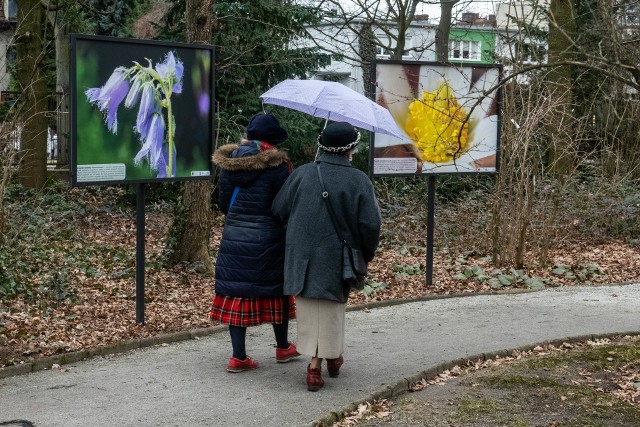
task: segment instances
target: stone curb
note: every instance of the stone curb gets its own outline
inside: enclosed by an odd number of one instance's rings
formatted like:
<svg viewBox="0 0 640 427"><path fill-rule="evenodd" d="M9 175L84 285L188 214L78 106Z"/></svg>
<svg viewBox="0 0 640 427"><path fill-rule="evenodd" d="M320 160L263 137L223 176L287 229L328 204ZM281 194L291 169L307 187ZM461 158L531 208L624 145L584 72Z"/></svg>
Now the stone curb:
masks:
<svg viewBox="0 0 640 427"><path fill-rule="evenodd" d="M133 350L207 336L227 330L226 324L209 327L164 334L116 343L92 349L83 350L40 358L32 361L0 368L0 379L21 375L42 370L51 369L54 364L61 365L74 363L96 357L127 352ZM432 295L413 298L386 300L348 306L347 311L363 310L386 307L403 304L441 299L458 298L485 295L495 295L518 294L535 292L539 290L519 289L514 290L494 291L470 293L458 293L446 295ZM636 282L627 282L614 284L594 285L592 286L617 286L631 284Z"/></svg>
<svg viewBox="0 0 640 427"><path fill-rule="evenodd" d="M559 346L565 343L575 343L598 339L619 337L624 336L636 336L640 335L640 331L631 331L612 334L590 335L586 335L549 340L537 343L489 353L483 353L464 358L446 362L416 374L408 378L403 378L394 385L388 386L371 394L366 398L359 401L355 401L348 405L333 412L329 415L306 424L306 427L328 427L344 418L357 409L359 405L381 399L387 399L396 398L407 393L410 385L416 383L424 378L427 379L432 378L445 371L451 369L457 365L462 365L469 361L494 359L497 356L506 357L512 355L514 351L528 351L538 346L550 345Z"/></svg>
<svg viewBox="0 0 640 427"><path fill-rule="evenodd" d="M200 328L187 331L182 331L120 342L92 349L78 351L56 355L40 358L30 362L0 368L0 379L29 373L47 369L51 369L54 364L63 365L81 361L96 357L122 353L137 349L139 349L197 338L228 330L226 326L221 325L207 328Z"/></svg>

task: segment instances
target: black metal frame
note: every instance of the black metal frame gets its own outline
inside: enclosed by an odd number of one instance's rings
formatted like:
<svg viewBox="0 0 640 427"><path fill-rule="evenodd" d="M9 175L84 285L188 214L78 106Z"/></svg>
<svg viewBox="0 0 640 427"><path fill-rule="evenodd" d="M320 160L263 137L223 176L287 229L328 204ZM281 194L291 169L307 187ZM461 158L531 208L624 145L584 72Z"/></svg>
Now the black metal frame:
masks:
<svg viewBox="0 0 640 427"><path fill-rule="evenodd" d="M502 91L499 87L496 94L498 106L498 124L496 148L496 170L487 172L483 171L454 171L440 172L432 171L432 172L408 173L376 174L374 170L374 161L375 133L371 133L369 152L369 177L376 177L430 176L467 175L493 175L499 173L500 161L500 141L502 116L500 107L502 104ZM471 63L420 61L390 60L379 60L377 59L372 62L371 69L372 97L375 97L377 81L376 76L376 68L378 64L430 66L447 66L461 68L485 68L498 69L500 78L501 78L504 67L500 64Z"/></svg>
<svg viewBox="0 0 640 427"><path fill-rule="evenodd" d="M76 64L77 42L113 43L114 48L114 54L127 51L127 46L142 45L151 48L197 49L209 51L212 62L210 80L210 117L208 123L208 144L204 150L207 154L207 158L211 157L213 149L215 122L215 82L214 75L215 51L213 46L202 44L169 42L165 41L158 41L75 34L70 34L70 41L70 108L71 131L70 146L70 169L71 185L76 186L103 185L130 184L160 182L170 182L213 179L213 166L209 163L209 175L165 178L133 179L77 182L77 131L78 127L77 116L77 73ZM186 76L188 71L184 70Z"/></svg>

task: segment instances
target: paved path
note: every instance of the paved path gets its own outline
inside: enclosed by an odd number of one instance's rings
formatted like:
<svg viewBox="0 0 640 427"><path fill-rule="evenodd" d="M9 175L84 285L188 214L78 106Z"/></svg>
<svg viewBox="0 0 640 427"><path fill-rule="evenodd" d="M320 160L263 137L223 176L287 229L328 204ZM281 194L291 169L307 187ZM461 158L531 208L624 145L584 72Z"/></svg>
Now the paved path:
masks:
<svg viewBox="0 0 640 427"><path fill-rule="evenodd" d="M37 426L304 426L391 387L399 386L403 380L458 359L570 337L640 331L640 284L583 288L558 288L529 293L437 299L347 313L347 345L344 364L339 378L325 378L326 386L317 393L307 392L304 381L307 358L297 359L287 364L275 364L271 327L267 326L249 329L247 343L248 353L263 365L256 371L231 374L224 371L231 348L227 333L218 333L204 338L154 347L68 365L68 371L48 370L0 380L0 426L11 420L25 420ZM295 323L291 329L295 339Z"/></svg>

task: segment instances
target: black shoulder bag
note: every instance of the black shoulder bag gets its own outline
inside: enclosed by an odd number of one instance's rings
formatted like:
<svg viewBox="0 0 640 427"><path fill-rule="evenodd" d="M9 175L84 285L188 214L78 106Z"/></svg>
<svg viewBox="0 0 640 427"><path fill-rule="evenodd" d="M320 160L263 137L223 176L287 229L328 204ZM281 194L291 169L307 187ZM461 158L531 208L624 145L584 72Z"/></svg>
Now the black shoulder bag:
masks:
<svg viewBox="0 0 640 427"><path fill-rule="evenodd" d="M361 250L353 248L349 242L341 237L337 226L335 216L328 193L325 188L320 169L320 164L316 162L318 176L322 192L322 197L326 202L330 218L341 245L342 249L342 277L343 285L348 289L362 290L364 287L365 277L367 273L367 264Z"/></svg>

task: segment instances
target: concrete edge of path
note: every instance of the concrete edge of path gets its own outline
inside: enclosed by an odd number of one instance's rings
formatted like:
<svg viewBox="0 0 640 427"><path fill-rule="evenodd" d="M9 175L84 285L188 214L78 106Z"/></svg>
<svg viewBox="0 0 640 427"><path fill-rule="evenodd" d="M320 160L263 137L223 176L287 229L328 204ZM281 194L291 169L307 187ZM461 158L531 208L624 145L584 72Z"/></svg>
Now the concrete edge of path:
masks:
<svg viewBox="0 0 640 427"><path fill-rule="evenodd" d="M7 366L0 369L0 379L35 372L52 368L55 365L63 365L73 363L90 359L95 357L127 352L133 350L138 349L192 339L196 339L200 337L209 335L226 329L226 327L220 326L215 326L208 328L201 328L185 331L164 334L143 338L124 341L95 348L60 354L41 358L15 365Z"/></svg>
<svg viewBox="0 0 640 427"><path fill-rule="evenodd" d="M124 341L95 348L54 355L0 368L0 379L50 369L55 365L64 365L102 356L127 352L132 350L144 348L187 340L195 339L228 330L226 325L217 325L209 327L156 335L148 337ZM433 295L402 299L376 301L347 307L347 311L363 310L386 307L416 302L420 302L440 299L459 298L486 295L501 295L537 292L539 290L523 289L510 289L510 290L469 293L459 293L444 295ZM594 285L592 286L616 286L632 284L636 282L625 282L625 283Z"/></svg>
<svg viewBox="0 0 640 427"><path fill-rule="evenodd" d="M625 336L636 336L640 335L640 331L631 331L627 332L623 332L603 334L591 334L548 340L523 346L486 353L479 354L446 362L420 372L412 376L401 379L396 384L385 387L371 394L364 399L357 401L333 411L329 415L313 421L304 427L328 427L344 418L357 409L359 405L381 399L387 399L396 398L409 393L409 386L418 382L423 379L430 379L447 370L449 370L458 365L462 365L469 361L481 360L485 361L499 356L504 357L512 356L514 351L519 351L523 352L531 350L537 346L551 345L559 346L565 343L574 343L592 340Z"/></svg>

